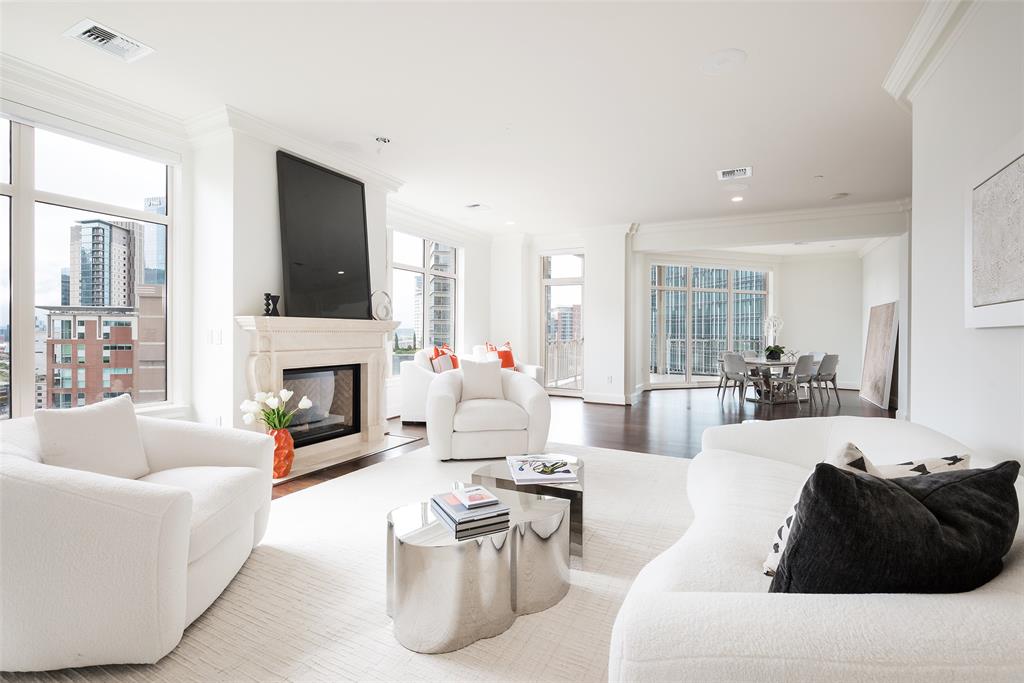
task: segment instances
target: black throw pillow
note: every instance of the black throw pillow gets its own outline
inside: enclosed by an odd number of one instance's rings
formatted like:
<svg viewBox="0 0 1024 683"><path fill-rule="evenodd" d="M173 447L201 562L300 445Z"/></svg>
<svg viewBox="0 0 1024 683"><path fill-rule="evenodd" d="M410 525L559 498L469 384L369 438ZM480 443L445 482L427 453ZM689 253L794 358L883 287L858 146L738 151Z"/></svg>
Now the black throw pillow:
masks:
<svg viewBox="0 0 1024 683"><path fill-rule="evenodd" d="M927 476L887 479L844 471L827 464L818 464L802 490L788 543L769 591L773 592L808 593L951 593L973 590L995 577L1002 570L1002 558L1010 549L1018 523L1018 501L1014 486L1021 464L1010 460L989 469L971 469L931 474Z"/></svg>

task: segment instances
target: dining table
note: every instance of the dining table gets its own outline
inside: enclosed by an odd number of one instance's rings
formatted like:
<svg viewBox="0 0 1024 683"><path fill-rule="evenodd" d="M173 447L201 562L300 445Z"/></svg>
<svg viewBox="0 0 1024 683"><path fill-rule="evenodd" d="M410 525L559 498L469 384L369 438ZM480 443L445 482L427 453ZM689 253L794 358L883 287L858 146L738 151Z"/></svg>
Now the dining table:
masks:
<svg viewBox="0 0 1024 683"><path fill-rule="evenodd" d="M777 374L785 377L790 374L797 363L797 354L783 356L777 360L761 356L744 359L749 374L757 374L762 380L761 386L755 385L755 392L753 396L747 396L746 400L756 403L772 405L797 402L796 393L789 386L778 388L772 381L772 376ZM812 374L817 372L819 362L815 362L812 368Z"/></svg>

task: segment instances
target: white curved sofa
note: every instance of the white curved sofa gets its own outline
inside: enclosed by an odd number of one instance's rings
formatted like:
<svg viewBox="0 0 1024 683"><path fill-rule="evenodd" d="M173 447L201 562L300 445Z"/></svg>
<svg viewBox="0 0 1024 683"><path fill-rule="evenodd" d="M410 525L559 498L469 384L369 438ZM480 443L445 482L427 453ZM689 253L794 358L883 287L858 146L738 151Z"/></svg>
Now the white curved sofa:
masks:
<svg viewBox="0 0 1024 683"><path fill-rule="evenodd" d="M137 417L150 474L135 480L42 464L34 419L25 417L0 423L0 671L34 671L105 664L154 663L178 645L185 627L206 610L230 582L264 534L269 516L274 441L264 434L163 419Z"/></svg>
<svg viewBox="0 0 1024 683"><path fill-rule="evenodd" d="M613 626L609 665L609 681L835 681L839 680L960 681L1024 681L1024 533L1021 526L1000 576L971 593L930 595L918 594L826 595L768 593L771 580L760 571L774 533L814 465L849 441L857 444L876 465L971 452L965 446L923 426L882 418L837 417L793 419L716 427L703 432L702 451L688 469L687 492L696 518L682 538L639 572ZM972 455L972 468L994 465ZM1024 490L1021 477L1017 480L1018 498Z"/></svg>
<svg viewBox="0 0 1024 683"><path fill-rule="evenodd" d="M547 439L550 423L550 400L543 388L524 373L501 369L503 399L486 399L462 400L462 370L452 370L437 375L429 389L427 403L427 435L431 453L437 460L492 458L543 452Z"/></svg>

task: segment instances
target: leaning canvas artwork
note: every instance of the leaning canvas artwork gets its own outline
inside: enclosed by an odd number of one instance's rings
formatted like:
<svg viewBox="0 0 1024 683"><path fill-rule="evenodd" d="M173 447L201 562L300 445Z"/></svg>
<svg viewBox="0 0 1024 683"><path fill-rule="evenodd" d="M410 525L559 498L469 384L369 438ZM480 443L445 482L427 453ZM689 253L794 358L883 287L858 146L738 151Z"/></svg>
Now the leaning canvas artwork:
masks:
<svg viewBox="0 0 1024 683"><path fill-rule="evenodd" d="M973 306L978 307L1024 300L1024 154L975 187L972 193L972 262Z"/></svg>

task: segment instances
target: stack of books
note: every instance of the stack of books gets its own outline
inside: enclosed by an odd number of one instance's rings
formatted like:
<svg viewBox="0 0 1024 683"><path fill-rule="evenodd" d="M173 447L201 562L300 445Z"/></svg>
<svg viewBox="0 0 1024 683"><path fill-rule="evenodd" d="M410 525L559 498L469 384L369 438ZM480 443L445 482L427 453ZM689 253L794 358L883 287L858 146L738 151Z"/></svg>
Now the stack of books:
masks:
<svg viewBox="0 0 1024 683"><path fill-rule="evenodd" d="M561 459L556 455L539 455L537 456L510 456L506 458L513 479L517 485L545 483L552 484L578 483L577 473L567 460Z"/></svg>
<svg viewBox="0 0 1024 683"><path fill-rule="evenodd" d="M464 488L434 495L431 499L431 505L436 517L453 531L457 540L464 540L507 530L509 526L509 506L503 503L487 489L481 486L469 486Z"/></svg>

